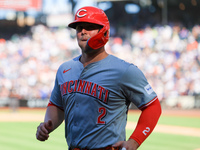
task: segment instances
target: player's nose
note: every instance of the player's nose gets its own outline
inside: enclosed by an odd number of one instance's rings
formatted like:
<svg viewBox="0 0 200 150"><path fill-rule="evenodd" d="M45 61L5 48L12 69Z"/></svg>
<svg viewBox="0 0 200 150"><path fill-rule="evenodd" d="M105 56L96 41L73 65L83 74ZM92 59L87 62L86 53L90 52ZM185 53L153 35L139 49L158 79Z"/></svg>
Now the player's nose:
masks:
<svg viewBox="0 0 200 150"><path fill-rule="evenodd" d="M84 28L82 28L81 33L84 34L88 31Z"/></svg>

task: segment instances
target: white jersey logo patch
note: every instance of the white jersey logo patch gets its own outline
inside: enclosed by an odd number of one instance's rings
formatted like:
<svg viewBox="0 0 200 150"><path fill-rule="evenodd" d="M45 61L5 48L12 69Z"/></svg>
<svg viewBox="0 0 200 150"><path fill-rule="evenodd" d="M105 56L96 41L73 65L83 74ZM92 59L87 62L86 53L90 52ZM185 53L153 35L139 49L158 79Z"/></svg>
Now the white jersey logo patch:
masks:
<svg viewBox="0 0 200 150"><path fill-rule="evenodd" d="M150 84L149 84L144 87L144 88L146 92L150 95L153 91L152 86L151 88Z"/></svg>
<svg viewBox="0 0 200 150"><path fill-rule="evenodd" d="M86 16L87 14L87 13L80 15L80 12L83 12L81 11L86 12L88 11L84 9L82 9L77 12L77 16L81 18L82 17Z"/></svg>

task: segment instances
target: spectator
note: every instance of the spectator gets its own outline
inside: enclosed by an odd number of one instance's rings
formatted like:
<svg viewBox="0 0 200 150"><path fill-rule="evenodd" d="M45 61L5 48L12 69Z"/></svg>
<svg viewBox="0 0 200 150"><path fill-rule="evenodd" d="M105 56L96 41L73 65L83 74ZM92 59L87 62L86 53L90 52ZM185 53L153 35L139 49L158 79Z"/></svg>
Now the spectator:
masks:
<svg viewBox="0 0 200 150"><path fill-rule="evenodd" d="M191 31L185 27L175 26L161 26L149 27L139 30L133 30L131 39L123 39L119 37L112 37L107 45L107 49L110 53L135 64L143 71L152 86L157 93L160 100L173 96L200 94L200 90L199 86L200 80L200 26L196 24ZM56 71L59 65L63 62L65 58L70 59L80 53L76 41L73 37L73 32L66 28L56 29L53 30L42 25L38 25L31 28L31 33L23 36L15 35L9 40L0 39L0 80L2 84L0 86L0 98L7 97L12 86L20 96L26 99L35 98L48 99L50 95L52 88Z"/></svg>

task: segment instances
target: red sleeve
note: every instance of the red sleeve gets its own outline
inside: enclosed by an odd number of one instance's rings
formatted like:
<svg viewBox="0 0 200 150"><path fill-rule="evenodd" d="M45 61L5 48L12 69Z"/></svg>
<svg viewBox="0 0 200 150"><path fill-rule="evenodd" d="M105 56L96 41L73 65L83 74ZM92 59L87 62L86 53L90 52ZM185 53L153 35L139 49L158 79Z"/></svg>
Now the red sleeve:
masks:
<svg viewBox="0 0 200 150"><path fill-rule="evenodd" d="M146 105L145 109L143 106L142 112L140 116L136 127L133 133L130 137L130 138L135 140L140 146L144 141L151 133L155 127L161 114L161 108L159 100L158 101L157 96L155 101L155 97L152 101L154 102L149 102L149 105Z"/></svg>
<svg viewBox="0 0 200 150"><path fill-rule="evenodd" d="M47 106L47 107L52 106L54 106L62 110L63 111L64 111L63 108L60 107L54 104L53 104L50 100Z"/></svg>

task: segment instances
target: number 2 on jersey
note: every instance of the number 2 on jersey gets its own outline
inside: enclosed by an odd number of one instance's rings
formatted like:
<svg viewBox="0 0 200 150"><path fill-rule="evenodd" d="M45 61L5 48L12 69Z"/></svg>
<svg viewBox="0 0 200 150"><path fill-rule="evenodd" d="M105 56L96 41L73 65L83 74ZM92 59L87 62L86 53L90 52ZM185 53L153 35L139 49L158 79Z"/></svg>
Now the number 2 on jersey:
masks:
<svg viewBox="0 0 200 150"><path fill-rule="evenodd" d="M105 121L102 121L102 118L105 117L106 113L106 108L102 107L100 107L98 111L100 114L98 117L97 122L97 124L105 124Z"/></svg>

